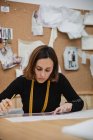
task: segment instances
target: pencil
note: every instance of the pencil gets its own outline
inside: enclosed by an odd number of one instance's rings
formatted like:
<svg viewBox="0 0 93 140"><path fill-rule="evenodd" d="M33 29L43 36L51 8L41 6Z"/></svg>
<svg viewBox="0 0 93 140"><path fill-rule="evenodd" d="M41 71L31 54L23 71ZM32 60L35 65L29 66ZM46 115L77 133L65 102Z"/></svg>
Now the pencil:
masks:
<svg viewBox="0 0 93 140"><path fill-rule="evenodd" d="M11 98L12 100L15 96L15 93Z"/></svg>
<svg viewBox="0 0 93 140"><path fill-rule="evenodd" d="M10 98L13 99L16 95L15 94ZM7 103L6 107L8 107L10 105Z"/></svg>

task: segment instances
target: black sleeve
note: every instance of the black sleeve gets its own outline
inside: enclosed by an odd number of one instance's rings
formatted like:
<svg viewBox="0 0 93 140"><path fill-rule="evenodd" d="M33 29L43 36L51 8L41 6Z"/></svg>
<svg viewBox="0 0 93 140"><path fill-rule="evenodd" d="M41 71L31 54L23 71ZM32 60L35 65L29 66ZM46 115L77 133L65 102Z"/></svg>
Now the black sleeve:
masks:
<svg viewBox="0 0 93 140"><path fill-rule="evenodd" d="M69 102L73 104L71 112L72 111L73 112L74 111L78 111L82 109L84 105L84 102L76 92L73 88L69 81L68 80L63 74L61 78L62 80L63 88L62 92L63 90L63 95L66 99L68 103Z"/></svg>
<svg viewBox="0 0 93 140"><path fill-rule="evenodd" d="M12 82L11 82L7 88L1 93L0 94L0 103L3 99L8 98L10 99L15 93L15 95L20 93L21 91L21 89L20 84L22 80L20 79L22 79L21 76L17 78Z"/></svg>

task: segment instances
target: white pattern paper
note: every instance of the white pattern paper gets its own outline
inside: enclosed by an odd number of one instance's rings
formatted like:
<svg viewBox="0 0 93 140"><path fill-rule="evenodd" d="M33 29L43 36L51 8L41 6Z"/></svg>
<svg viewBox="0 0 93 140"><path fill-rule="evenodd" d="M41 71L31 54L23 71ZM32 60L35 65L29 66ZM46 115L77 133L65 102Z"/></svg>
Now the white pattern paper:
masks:
<svg viewBox="0 0 93 140"><path fill-rule="evenodd" d="M84 139L85 140L85 139L88 140L93 140L93 119L89 119L89 120L81 122L82 123L73 124L75 125L66 126L62 128L62 132L76 136Z"/></svg>
<svg viewBox="0 0 93 140"><path fill-rule="evenodd" d="M93 50L93 35L87 35L89 36L82 37L82 50Z"/></svg>

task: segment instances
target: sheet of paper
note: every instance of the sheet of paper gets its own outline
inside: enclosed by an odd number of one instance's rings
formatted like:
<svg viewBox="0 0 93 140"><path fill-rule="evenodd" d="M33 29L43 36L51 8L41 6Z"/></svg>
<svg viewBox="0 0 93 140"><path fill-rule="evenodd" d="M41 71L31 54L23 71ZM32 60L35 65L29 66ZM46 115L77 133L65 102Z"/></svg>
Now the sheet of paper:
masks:
<svg viewBox="0 0 93 140"><path fill-rule="evenodd" d="M90 35L82 37L81 44L82 42L82 50L93 50L93 35Z"/></svg>
<svg viewBox="0 0 93 140"><path fill-rule="evenodd" d="M52 28L50 38L48 46L51 46L53 48L54 43L58 36L57 33L57 28Z"/></svg>
<svg viewBox="0 0 93 140"><path fill-rule="evenodd" d="M90 70L92 77L93 75L93 55L91 55L90 58Z"/></svg>
<svg viewBox="0 0 93 140"><path fill-rule="evenodd" d="M75 125L66 126L62 128L62 132L76 136L87 140L93 140L93 119L89 119L89 120L81 122L82 123L73 124Z"/></svg>
<svg viewBox="0 0 93 140"><path fill-rule="evenodd" d="M26 116L16 117L4 118L7 120L13 122L27 122L36 121L47 120L51 120L66 119L71 119L86 118L93 118L93 110L82 110L84 111L80 111L71 113L65 113L58 115L46 115L32 116Z"/></svg>
<svg viewBox="0 0 93 140"><path fill-rule="evenodd" d="M20 63L22 69L24 69L27 65L29 60L29 56L30 56L34 49L41 45L43 45L45 44L41 41L40 40L32 42L31 41L27 41L21 40L19 38L18 43L18 55L23 58L22 59L21 65Z"/></svg>

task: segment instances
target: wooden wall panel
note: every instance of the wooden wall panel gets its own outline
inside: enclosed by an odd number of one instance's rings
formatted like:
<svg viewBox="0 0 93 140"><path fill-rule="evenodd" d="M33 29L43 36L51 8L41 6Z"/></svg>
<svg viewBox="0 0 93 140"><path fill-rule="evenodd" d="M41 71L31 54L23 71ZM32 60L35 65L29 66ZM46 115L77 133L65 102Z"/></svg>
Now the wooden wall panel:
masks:
<svg viewBox="0 0 93 140"><path fill-rule="evenodd" d="M12 48L14 53L17 53L18 47L18 39L26 40L29 41L33 41L40 40L47 44L49 43L49 41L51 30L50 28L44 28L44 35L42 36L33 36L31 32L31 19L33 11L38 9L39 6L38 5L17 3L7 2L7 3L10 7L10 12L8 13L4 13L0 12L0 24L2 27L6 27L13 28L13 37L12 44L10 44ZM66 76L69 80L75 89L78 93L79 94L93 94L93 79L91 76L89 68L89 60L87 60L87 64L86 65L82 65L81 63L81 59L79 56L79 70L75 71L66 71L64 70L63 61L63 53L65 49L65 47L71 45L81 48L81 39L77 39L71 40L68 38L67 34L59 32L58 33L58 37L55 42L54 44L54 48L56 51L58 58L62 71L62 73L66 75ZM3 72L1 65L0 67L0 92L1 92L8 86L11 81L15 79L15 69L19 67L17 66L11 69L4 71ZM86 29L89 34L93 34L93 26L87 26ZM0 6L5 4L1 1L0 2ZM93 51L85 51L91 54ZM2 47L2 44L0 44L0 47Z"/></svg>

